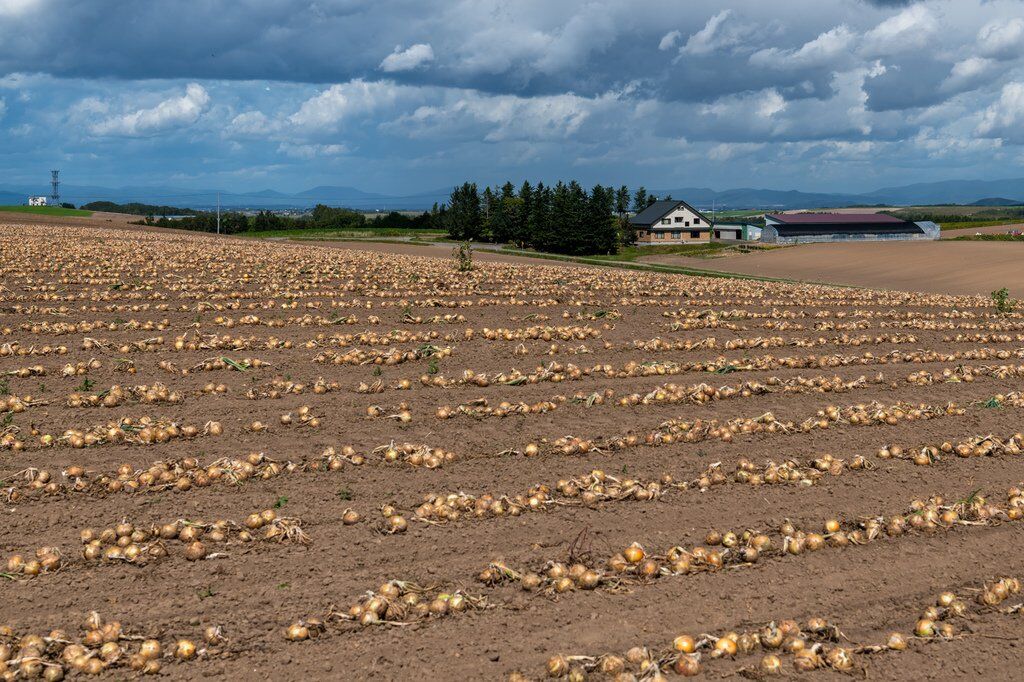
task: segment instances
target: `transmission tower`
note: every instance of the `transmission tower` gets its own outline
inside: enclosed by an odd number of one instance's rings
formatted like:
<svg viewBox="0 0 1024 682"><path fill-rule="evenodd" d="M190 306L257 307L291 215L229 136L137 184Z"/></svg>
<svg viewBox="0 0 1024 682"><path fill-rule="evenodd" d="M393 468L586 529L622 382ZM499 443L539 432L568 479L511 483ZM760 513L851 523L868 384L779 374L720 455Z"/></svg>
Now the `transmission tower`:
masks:
<svg viewBox="0 0 1024 682"><path fill-rule="evenodd" d="M50 198L53 206L59 206L60 204L59 183L60 185L59 176L59 170L51 170L51 182L52 192Z"/></svg>

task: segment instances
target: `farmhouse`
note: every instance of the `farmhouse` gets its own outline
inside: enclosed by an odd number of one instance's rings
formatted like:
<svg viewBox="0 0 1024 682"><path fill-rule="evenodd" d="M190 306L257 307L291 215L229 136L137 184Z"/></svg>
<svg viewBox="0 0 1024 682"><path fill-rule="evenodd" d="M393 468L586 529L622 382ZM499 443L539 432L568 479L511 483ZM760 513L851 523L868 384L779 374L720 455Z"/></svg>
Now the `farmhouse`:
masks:
<svg viewBox="0 0 1024 682"><path fill-rule="evenodd" d="M709 242L711 234L711 221L705 216L684 201L670 200L656 201L645 209L629 219L637 231L637 245L675 244Z"/></svg>
<svg viewBox="0 0 1024 682"><path fill-rule="evenodd" d="M761 239L764 243L787 244L814 242L907 240L933 240L939 238L939 226L930 221L910 222L886 214L874 213L853 214L849 213L794 213L790 214L766 214Z"/></svg>
<svg viewBox="0 0 1024 682"><path fill-rule="evenodd" d="M28 206L47 206L47 196L30 196L28 199Z"/></svg>

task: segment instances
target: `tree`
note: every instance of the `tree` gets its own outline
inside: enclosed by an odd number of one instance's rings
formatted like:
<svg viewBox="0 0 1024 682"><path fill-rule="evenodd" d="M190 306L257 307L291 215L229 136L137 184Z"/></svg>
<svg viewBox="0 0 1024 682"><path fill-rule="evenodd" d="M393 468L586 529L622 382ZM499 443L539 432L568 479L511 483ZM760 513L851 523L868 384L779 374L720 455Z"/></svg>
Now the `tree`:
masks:
<svg viewBox="0 0 1024 682"><path fill-rule="evenodd" d="M519 247L523 247L531 242L529 226L534 200L534 191L529 182L525 180L519 191L518 200L518 210L513 214L510 227L510 240Z"/></svg>
<svg viewBox="0 0 1024 682"><path fill-rule="evenodd" d="M647 190L642 186L636 190L634 197L633 208L634 213L639 213L649 206Z"/></svg>
<svg viewBox="0 0 1024 682"><path fill-rule="evenodd" d="M476 184L467 182L453 190L450 196L448 208L445 214L445 227L450 237L460 241L480 239L483 225L480 202Z"/></svg>
<svg viewBox="0 0 1024 682"><path fill-rule="evenodd" d="M492 239L497 243L507 243L512 241L518 225L522 208L522 200L516 196L515 188L510 182L506 182L495 196L493 209L490 218L490 230Z"/></svg>
<svg viewBox="0 0 1024 682"><path fill-rule="evenodd" d="M593 233L594 227L588 218L588 194L578 182L574 180L568 184L568 221L564 228L558 225L554 227L559 231L561 239L559 241L563 253L579 255L590 253L596 240Z"/></svg>
<svg viewBox="0 0 1024 682"><path fill-rule="evenodd" d="M546 250L553 241L550 235L551 229L554 198L552 189L539 182L532 195L533 201L528 223L528 246L540 250Z"/></svg>
<svg viewBox="0 0 1024 682"><path fill-rule="evenodd" d="M616 196L615 190L611 187L605 188L600 185L596 185L591 192L588 203L587 218L590 225L590 242L588 246L588 253L613 254L618 250L618 219L614 212Z"/></svg>
<svg viewBox="0 0 1024 682"><path fill-rule="evenodd" d="M623 185L615 192L615 211L621 218L629 211L630 195L627 185Z"/></svg>
<svg viewBox="0 0 1024 682"><path fill-rule="evenodd" d="M279 216L268 211L260 211L257 215L253 217L251 230L256 231L265 231L281 229L283 222Z"/></svg>
<svg viewBox="0 0 1024 682"><path fill-rule="evenodd" d="M493 227L491 222L496 203L496 198L494 193L490 187L485 187L481 199L482 225L480 239L487 241L495 241L493 234Z"/></svg>

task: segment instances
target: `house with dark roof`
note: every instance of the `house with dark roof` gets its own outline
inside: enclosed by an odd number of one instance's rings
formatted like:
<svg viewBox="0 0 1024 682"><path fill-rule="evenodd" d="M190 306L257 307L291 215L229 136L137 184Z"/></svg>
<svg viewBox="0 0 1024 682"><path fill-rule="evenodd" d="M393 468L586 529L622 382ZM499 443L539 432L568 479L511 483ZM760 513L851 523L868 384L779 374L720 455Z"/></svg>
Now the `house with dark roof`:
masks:
<svg viewBox="0 0 1024 682"><path fill-rule="evenodd" d="M761 235L761 242L779 244L791 244L813 242L910 240L934 240L939 238L940 227L931 221L912 222L882 213L787 213L787 214L765 214L765 225Z"/></svg>
<svg viewBox="0 0 1024 682"><path fill-rule="evenodd" d="M672 200L663 200L655 202L629 219L637 232L637 245L676 244L708 242L711 237L712 223L707 217L684 201Z"/></svg>

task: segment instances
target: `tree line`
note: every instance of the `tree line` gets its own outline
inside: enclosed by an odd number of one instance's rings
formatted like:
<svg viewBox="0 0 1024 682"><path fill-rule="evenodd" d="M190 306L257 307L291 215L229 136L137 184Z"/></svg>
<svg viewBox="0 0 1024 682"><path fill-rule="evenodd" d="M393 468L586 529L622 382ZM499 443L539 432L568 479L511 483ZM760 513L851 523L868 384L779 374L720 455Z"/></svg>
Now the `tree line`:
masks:
<svg viewBox="0 0 1024 682"><path fill-rule="evenodd" d="M109 201L94 201L80 206L85 210L120 213L124 214L146 216L194 215L199 212L192 209L161 205L154 205L136 202L124 203L117 203Z"/></svg>
<svg viewBox="0 0 1024 682"><path fill-rule="evenodd" d="M640 212L659 199L642 187L633 192L625 185L618 188L596 185L588 191L575 181L559 182L549 186L540 181L534 185L527 181L517 189L510 181L499 187L485 187L481 193L476 184L468 182L454 188L447 202L414 216L393 212L368 218L361 211L318 204L309 214L290 216L264 211L251 215L228 211L221 214L221 232L225 234L309 229L340 230L364 228L439 230L458 241L483 241L567 255L615 254L619 248L636 243L636 231L628 219L630 214ZM203 211L173 219L148 215L140 224L214 233L217 228L216 213Z"/></svg>
<svg viewBox="0 0 1024 682"><path fill-rule="evenodd" d="M234 211L221 212L220 233L229 234L283 230L339 230L365 228L388 229L425 229L434 227L437 218L428 212L411 216L394 211L368 218L361 212L350 209L334 207L318 204L310 213L299 216L280 215L269 211L261 211L253 215L248 215ZM217 230L217 213L205 211L173 219L148 215L139 224L196 231L213 232Z"/></svg>
<svg viewBox="0 0 1024 682"><path fill-rule="evenodd" d="M639 212L659 199L641 187L632 196L627 186L617 188L597 185L588 192L577 181L559 182L551 186L539 181L535 186L526 181L517 189L510 181L496 188L486 187L481 194L475 183L465 183L452 191L449 202L436 211L437 222L453 239L491 242L555 253L573 255L615 254L620 246L635 244L636 233L628 219L630 211Z"/></svg>

